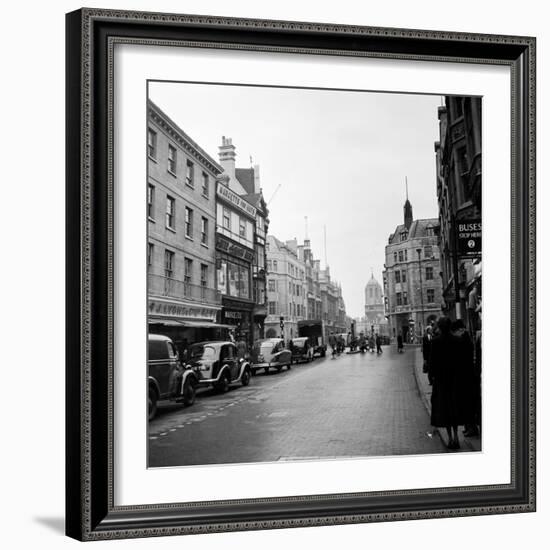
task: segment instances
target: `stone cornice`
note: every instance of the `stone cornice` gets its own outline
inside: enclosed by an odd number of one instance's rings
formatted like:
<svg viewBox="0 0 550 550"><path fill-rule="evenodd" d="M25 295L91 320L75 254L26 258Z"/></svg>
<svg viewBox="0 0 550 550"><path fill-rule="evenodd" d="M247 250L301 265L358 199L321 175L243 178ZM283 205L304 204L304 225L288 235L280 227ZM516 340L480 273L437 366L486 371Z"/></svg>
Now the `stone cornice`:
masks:
<svg viewBox="0 0 550 550"><path fill-rule="evenodd" d="M217 176L223 173L223 168L211 157L195 142L173 121L157 106L153 102L149 101L148 106L148 118L154 122L157 126L161 128L187 153L209 169Z"/></svg>

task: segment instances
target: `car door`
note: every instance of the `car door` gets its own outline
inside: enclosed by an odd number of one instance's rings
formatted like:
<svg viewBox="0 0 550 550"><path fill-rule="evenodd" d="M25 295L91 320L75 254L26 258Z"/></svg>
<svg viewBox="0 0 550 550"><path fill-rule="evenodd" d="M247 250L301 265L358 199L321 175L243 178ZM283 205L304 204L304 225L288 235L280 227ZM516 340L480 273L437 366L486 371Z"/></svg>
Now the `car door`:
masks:
<svg viewBox="0 0 550 550"><path fill-rule="evenodd" d="M229 365L231 374L231 380L237 379L239 375L239 362L237 356L237 349L235 345L229 344L227 347L227 364Z"/></svg>
<svg viewBox="0 0 550 550"><path fill-rule="evenodd" d="M164 399L169 392L170 386L170 377L171 367L168 353L167 342L164 340L149 340L149 376L155 380L158 386L159 392L159 398Z"/></svg>

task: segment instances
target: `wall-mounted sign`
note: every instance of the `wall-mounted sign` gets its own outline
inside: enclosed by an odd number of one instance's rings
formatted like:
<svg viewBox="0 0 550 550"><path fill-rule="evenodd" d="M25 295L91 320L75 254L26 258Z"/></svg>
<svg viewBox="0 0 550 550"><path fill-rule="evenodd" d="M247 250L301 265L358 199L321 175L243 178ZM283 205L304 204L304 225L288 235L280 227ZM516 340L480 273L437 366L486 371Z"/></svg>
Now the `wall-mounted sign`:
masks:
<svg viewBox="0 0 550 550"><path fill-rule="evenodd" d="M233 205L240 210L244 212L253 218L257 217L256 216L256 208L249 203L244 199L232 191L224 185L218 182L217 189L217 195Z"/></svg>
<svg viewBox="0 0 550 550"><path fill-rule="evenodd" d="M228 239L217 232L216 237L216 249L231 255L232 256L242 259L248 262L252 262L254 258L254 251L243 246Z"/></svg>
<svg viewBox="0 0 550 550"><path fill-rule="evenodd" d="M480 219L474 219L472 220L461 220L456 222L456 229L458 254L462 257L477 257L481 256L481 245L482 225Z"/></svg>
<svg viewBox="0 0 550 550"><path fill-rule="evenodd" d="M185 304L150 299L148 304L149 314L161 317L167 317L177 319L193 319L208 320L214 322L216 321L216 309L212 308L207 308L199 306L193 306Z"/></svg>

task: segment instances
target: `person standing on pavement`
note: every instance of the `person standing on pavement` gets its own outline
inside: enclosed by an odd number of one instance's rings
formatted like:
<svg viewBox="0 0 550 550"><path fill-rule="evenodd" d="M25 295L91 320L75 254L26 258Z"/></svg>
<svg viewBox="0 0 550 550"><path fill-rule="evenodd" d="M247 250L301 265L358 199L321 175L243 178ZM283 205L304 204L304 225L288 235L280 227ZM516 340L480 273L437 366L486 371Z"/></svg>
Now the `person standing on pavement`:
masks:
<svg viewBox="0 0 550 550"><path fill-rule="evenodd" d="M436 427L444 427L447 432L448 442L446 446L450 449L455 450L460 448L458 437L458 426L464 424L464 407L463 376L460 365L461 349L461 343L451 332L451 321L447 316L443 316L438 319L437 325L439 333L432 341L429 370L432 376L431 415L431 424Z"/></svg>
<svg viewBox="0 0 550 550"><path fill-rule="evenodd" d="M399 332L397 336L397 347L398 353L402 353L403 351L403 337L401 332Z"/></svg>
<svg viewBox="0 0 550 550"><path fill-rule="evenodd" d="M381 339L378 333L376 333L375 338L376 347L376 351L377 355L382 353L381 343Z"/></svg>
<svg viewBox="0 0 550 550"><path fill-rule="evenodd" d="M423 372L428 375L429 384L432 385L433 383L431 375L429 371L430 359L431 349L433 336L432 333L432 327L428 326L422 340L423 367Z"/></svg>
<svg viewBox="0 0 550 550"><path fill-rule="evenodd" d="M457 359L463 392L464 434L466 437L470 437L479 435L476 423L477 411L477 397L479 384L474 362L474 346L470 336L462 320L458 319L451 324L451 331L453 335L457 340Z"/></svg>

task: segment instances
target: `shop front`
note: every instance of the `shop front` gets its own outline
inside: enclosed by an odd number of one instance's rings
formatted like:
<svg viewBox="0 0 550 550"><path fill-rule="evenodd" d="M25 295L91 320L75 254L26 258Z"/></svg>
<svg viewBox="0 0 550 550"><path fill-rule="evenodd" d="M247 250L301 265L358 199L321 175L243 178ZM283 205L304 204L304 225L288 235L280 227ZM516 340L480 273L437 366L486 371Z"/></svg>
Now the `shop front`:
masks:
<svg viewBox="0 0 550 550"><path fill-rule="evenodd" d="M222 307L184 302L160 297L150 297L148 301L148 320L149 334L160 334L170 337L174 342L179 352L181 357L185 357L186 351L192 343L203 341L222 340L228 340L232 324L225 325L218 321Z"/></svg>
<svg viewBox="0 0 550 550"><path fill-rule="evenodd" d="M230 326L232 334L236 342L244 340L250 350L252 346L254 336L253 317L254 304L251 302L232 299L233 298L223 297L222 301L221 322L223 325Z"/></svg>

